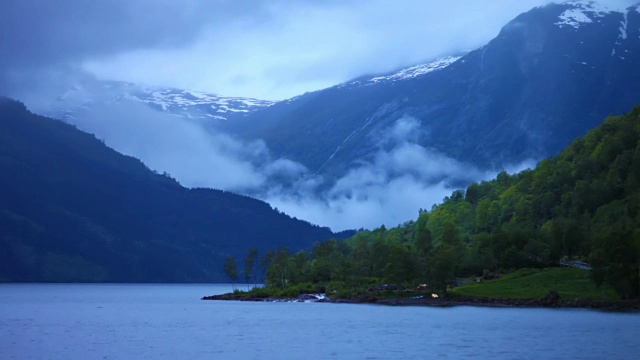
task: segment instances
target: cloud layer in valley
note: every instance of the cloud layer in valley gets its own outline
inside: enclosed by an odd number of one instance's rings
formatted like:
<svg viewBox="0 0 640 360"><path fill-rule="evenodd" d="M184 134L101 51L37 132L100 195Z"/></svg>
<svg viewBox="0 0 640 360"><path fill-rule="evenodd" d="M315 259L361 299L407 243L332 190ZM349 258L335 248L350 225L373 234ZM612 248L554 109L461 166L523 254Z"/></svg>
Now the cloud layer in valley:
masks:
<svg viewBox="0 0 640 360"><path fill-rule="evenodd" d="M495 174L479 170L414 143L414 135L418 130L418 121L408 117L401 118L386 132L387 136L380 140L378 149L372 161L362 163L331 184L324 184L324 178L312 174L302 165L288 159L274 158L263 142L244 143L227 135L207 130L200 124L155 111L140 103L134 101L94 106L81 113L75 114L73 123L83 130L94 133L108 145L123 153L139 158L150 168L159 172L166 172L187 187L210 187L247 194L264 200L280 210L304 220L337 230L360 228L373 228L381 225L392 226L415 218L420 208L429 209L462 184L493 177ZM532 167L533 161L519 167Z"/></svg>
<svg viewBox="0 0 640 360"><path fill-rule="evenodd" d="M293 191L278 191L269 193L265 198L268 202L282 210L320 224L327 224L335 230L350 229L361 227L370 229L381 225L394 226L417 217L418 209L429 209L463 184L492 178L497 174L486 171L482 171L468 164L464 164L437 152L424 147L414 142L412 135L418 131L419 124L414 118L402 117L387 132L389 136L380 141L378 150L371 162L367 162L355 167L320 194L294 188ZM535 166L535 161L531 160L509 168L510 173Z"/></svg>
<svg viewBox="0 0 640 360"><path fill-rule="evenodd" d="M109 104L97 104L77 113L69 120L82 130L93 133L111 147L122 153L139 158L151 169L162 173L166 172L184 185L190 187L208 187L244 193L259 193L264 189L275 185L274 181L281 181L298 177L307 170L304 166L286 159L271 159L265 143L258 141L242 143L225 134L208 132L201 124L153 110L145 104L134 101L122 101Z"/></svg>
<svg viewBox="0 0 640 360"><path fill-rule="evenodd" d="M80 84L91 84L96 78L200 90L231 96L248 96L266 99L281 99L326 87L366 74L381 73L456 52L478 48L494 37L509 20L532 7L546 5L550 0L437 1L281 0L56 0L3 0L0 4L0 94L14 96L37 112ZM419 208L429 208L461 184L493 176L417 144L411 137L416 125L411 118L398 119L369 161L361 163L331 185L294 161L274 157L263 142L244 143L224 134L211 132L200 124L158 113L139 103L104 104L97 101L93 107L72 117L79 128L93 133L120 152L140 158L152 169L168 173L186 186L220 188L263 198L286 213L335 230L396 224L416 217ZM636 0L613 0L605 2L616 6L633 4ZM532 166L532 162L517 167Z"/></svg>

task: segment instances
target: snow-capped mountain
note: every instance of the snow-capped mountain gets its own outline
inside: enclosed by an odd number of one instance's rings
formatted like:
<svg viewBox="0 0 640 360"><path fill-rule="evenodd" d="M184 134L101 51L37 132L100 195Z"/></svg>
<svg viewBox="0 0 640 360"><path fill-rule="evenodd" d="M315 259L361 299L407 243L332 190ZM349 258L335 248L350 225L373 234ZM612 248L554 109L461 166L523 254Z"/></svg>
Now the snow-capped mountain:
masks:
<svg viewBox="0 0 640 360"><path fill-rule="evenodd" d="M275 102L250 98L236 97L228 97L197 91L179 89L155 87L147 87L125 82L92 80L76 83L64 91L62 95L55 98L45 110L47 116L66 118L74 117L74 113L91 107L98 103L107 104L122 101L134 101L144 103L157 110L182 118L197 119L228 120L244 116L257 110L271 106Z"/></svg>
<svg viewBox="0 0 640 360"><path fill-rule="evenodd" d="M559 15L558 20L555 24L560 27L571 27L578 29L582 26L595 22L599 22L609 14L614 13L621 13L625 15L625 21L627 12L634 10L631 8L627 9L609 4L600 3L595 1L579 0L573 0L562 3L570 7ZM626 28L626 21L620 26Z"/></svg>
<svg viewBox="0 0 640 360"><path fill-rule="evenodd" d="M603 1L569 1L538 7L520 15L504 26L497 37L484 46L459 57L453 57L387 74L364 77L320 91L305 94L254 113L242 120L227 124L229 129L243 137L264 139L275 154L298 161L314 171L330 177L340 177L362 162L370 161L378 154L380 141L391 131L395 122L402 117L414 118L420 126L414 138L418 145L481 168L494 170L530 159L538 160L557 153L574 139L601 123L607 115L627 112L640 101L640 4L624 9L616 8Z"/></svg>
<svg viewBox="0 0 640 360"><path fill-rule="evenodd" d="M504 26L496 38L484 46L461 56L449 56L389 73L365 76L319 91L308 93L277 103L252 99L225 97L188 90L145 87L129 83L94 81L71 87L53 102L47 115L66 117L97 102L136 101L181 118L216 122L223 128L247 139L264 139L275 155L298 161L314 172L333 177L340 177L357 165L371 160L379 149L379 142L399 118L410 117L419 123L418 145L438 152L456 160L493 170L529 159L538 160L557 153L573 139L599 124L607 115L626 112L640 101L640 4L622 10L604 2L574 0L538 7L520 15Z"/></svg>

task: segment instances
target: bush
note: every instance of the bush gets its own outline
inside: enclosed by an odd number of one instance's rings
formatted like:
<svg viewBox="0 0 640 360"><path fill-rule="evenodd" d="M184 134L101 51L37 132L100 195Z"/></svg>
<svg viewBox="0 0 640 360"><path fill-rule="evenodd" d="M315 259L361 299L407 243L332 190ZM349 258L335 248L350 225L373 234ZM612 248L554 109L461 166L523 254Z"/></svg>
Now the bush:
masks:
<svg viewBox="0 0 640 360"><path fill-rule="evenodd" d="M271 290L270 292L268 288L257 287L252 289L249 293L251 297L258 298L267 298L271 296Z"/></svg>

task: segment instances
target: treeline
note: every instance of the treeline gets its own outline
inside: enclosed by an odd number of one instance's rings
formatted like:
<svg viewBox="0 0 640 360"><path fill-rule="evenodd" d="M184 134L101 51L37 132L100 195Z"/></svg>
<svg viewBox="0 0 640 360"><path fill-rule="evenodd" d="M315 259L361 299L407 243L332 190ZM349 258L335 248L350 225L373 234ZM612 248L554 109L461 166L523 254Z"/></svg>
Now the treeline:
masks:
<svg viewBox="0 0 640 360"><path fill-rule="evenodd" d="M562 259L587 261L592 267L592 279L598 286L605 284L614 288L622 298L638 297L640 293L640 106L627 115L608 118L602 125L575 141L558 156L542 161L536 168L513 175L502 172L494 180L471 184L466 190L457 190L429 211L421 210L418 219L388 230L383 226L374 230L360 232L348 240L333 240L317 243L312 250L290 254L286 248L271 252L267 263L266 286L273 289L320 288L339 291L344 295L360 292L376 284L389 283L412 287L427 282L432 288L443 290L457 277L468 277L529 267L557 266Z"/></svg>

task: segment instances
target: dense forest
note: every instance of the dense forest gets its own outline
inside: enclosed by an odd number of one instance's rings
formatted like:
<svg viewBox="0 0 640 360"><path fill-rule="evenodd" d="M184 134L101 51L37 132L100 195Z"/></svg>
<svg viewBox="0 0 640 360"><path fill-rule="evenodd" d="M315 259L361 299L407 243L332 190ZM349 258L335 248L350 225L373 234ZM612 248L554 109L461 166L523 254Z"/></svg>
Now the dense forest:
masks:
<svg viewBox="0 0 640 360"><path fill-rule="evenodd" d="M226 257L243 255L252 245L262 250L284 246L298 250L309 247L315 242L338 236L327 228L316 226L281 213L263 201L218 190L185 188L168 175L153 172L137 159L120 154L104 145L102 141L63 122L30 113L23 104L6 98L0 98L0 281L77 282L208 282L225 280L221 265Z"/></svg>
<svg viewBox="0 0 640 360"><path fill-rule="evenodd" d="M591 277L596 284L614 288L622 298L637 298L640 294L640 106L625 116L610 117L601 125L575 141L559 155L540 162L534 170L528 170L512 175L502 172L494 180L471 184L467 189L455 191L440 204L429 210L421 210L418 218L391 229L382 226L370 231L361 231L348 240L331 240L318 243L309 251L294 253L285 248L269 251L260 263L266 274L266 287L295 295L299 292L321 289L337 292L339 296L347 296L384 283L410 287L428 283L432 289L443 291L457 279L478 276L488 277L522 268L552 267L578 260L592 268ZM245 279L249 282L254 264L245 262ZM235 268L233 261L228 263L227 273Z"/></svg>

